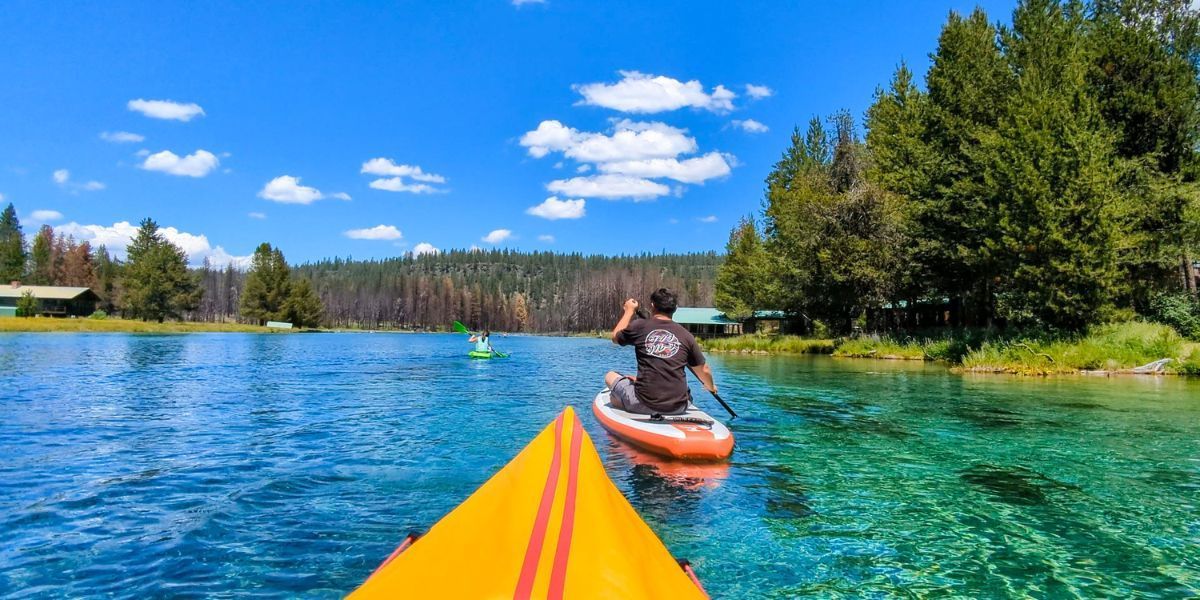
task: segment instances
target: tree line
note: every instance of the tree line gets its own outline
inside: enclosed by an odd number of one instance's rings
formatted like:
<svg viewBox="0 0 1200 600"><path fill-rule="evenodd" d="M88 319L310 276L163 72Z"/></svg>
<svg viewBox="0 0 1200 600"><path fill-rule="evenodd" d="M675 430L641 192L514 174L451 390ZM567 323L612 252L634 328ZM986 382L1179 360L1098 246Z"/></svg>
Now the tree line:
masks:
<svg viewBox="0 0 1200 600"><path fill-rule="evenodd" d="M647 298L652 290L665 286L679 291L681 305L711 306L715 274L722 257L714 253L607 256L502 250L454 250L437 254L364 261L333 259L300 266L295 270L312 280L326 306L326 324L343 327L426 329L445 327L455 319L470 327L519 332L570 332L591 331L611 327L619 316L621 302L628 297Z"/></svg>
<svg viewBox="0 0 1200 600"><path fill-rule="evenodd" d="M112 313L143 320L194 319L211 303L206 301L208 266L198 271L189 269L185 252L166 238L152 219L143 219L136 234L126 248L126 258L120 261L101 246L93 251L89 243L56 233L50 225L41 226L31 242L27 244L14 206L10 203L0 214L0 281L18 281L30 285L85 287L92 289L100 298L97 317ZM281 252L264 243L256 250L250 270L236 275L236 287L245 289L236 306L229 306L223 317L262 324L269 320L287 320L298 326L319 326L323 308L309 281L294 279ZM36 299L31 292L19 299L18 312L26 317L36 314Z"/></svg>
<svg viewBox="0 0 1200 600"><path fill-rule="evenodd" d="M164 238L152 220L144 220L123 261L109 252L55 233L50 226L41 227L30 244L26 244L12 205L0 215L0 265L6 278L33 284L91 287L101 298L100 309L110 314L157 320L172 318L210 322L233 321L262 324L268 321L287 321L299 326L422 330L445 329L456 319L473 328L520 332L581 332L608 328L618 319L622 301L628 297L646 298L659 286L678 290L681 305L712 306L717 268L724 259L715 253L606 256L501 250L458 250L415 256L411 254L380 260L329 259L290 267L280 249L265 243L258 247L245 270L231 265L188 268L184 253Z"/></svg>
<svg viewBox="0 0 1200 600"><path fill-rule="evenodd" d="M322 325L343 328L429 330L445 329L456 319L475 329L521 332L581 332L609 328L619 316L621 302L628 297L647 298L652 290L663 287L679 290L681 305L711 306L717 268L723 259L714 253L619 256L614 257L503 250L454 250L417 256L409 255L377 260L328 259L296 266L291 269L298 282L313 289L323 305ZM245 315L243 298L254 289L247 274L231 266L218 269L207 265L198 270L205 296L191 318L203 321L221 321ZM252 268L250 272L273 272L269 269Z"/></svg>
<svg viewBox="0 0 1200 600"><path fill-rule="evenodd" d="M730 233L726 263L716 279L716 305L732 315L756 308L778 308L821 321L841 332L862 324L888 328L944 324L960 326L1012 326L1071 331L1130 314L1155 315L1157 308L1184 299L1198 315L1194 266L1200 247L1200 83L1200 17L1184 0L1097 0L1093 2L1024 0L1015 8L1011 27L992 23L981 8L966 16L953 12L943 27L922 89L904 63L865 113L865 137L845 110L794 131L790 145L767 178L763 214L742 220Z"/></svg>

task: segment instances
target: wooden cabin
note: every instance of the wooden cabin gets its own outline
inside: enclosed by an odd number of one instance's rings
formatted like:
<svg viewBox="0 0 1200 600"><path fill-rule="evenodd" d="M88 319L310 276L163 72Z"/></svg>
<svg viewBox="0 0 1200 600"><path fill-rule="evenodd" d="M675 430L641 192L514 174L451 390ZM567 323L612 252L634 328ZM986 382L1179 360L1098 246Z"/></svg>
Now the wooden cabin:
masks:
<svg viewBox="0 0 1200 600"><path fill-rule="evenodd" d="M16 316L17 303L26 292L30 292L37 301L39 316L73 317L87 317L93 313L100 298L94 291L87 287L45 286L23 285L19 282L14 282L9 285L0 286L0 317Z"/></svg>

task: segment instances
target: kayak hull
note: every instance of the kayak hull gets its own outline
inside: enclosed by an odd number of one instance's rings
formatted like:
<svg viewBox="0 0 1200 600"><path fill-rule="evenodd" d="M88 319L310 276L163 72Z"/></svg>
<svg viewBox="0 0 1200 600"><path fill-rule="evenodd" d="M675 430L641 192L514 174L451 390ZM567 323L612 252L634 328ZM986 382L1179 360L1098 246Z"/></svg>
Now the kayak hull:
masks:
<svg viewBox="0 0 1200 600"><path fill-rule="evenodd" d="M473 359L491 359L493 356L491 352L473 351L468 352L468 356Z"/></svg>
<svg viewBox="0 0 1200 600"><path fill-rule="evenodd" d="M677 561L610 480L591 441L573 410L568 407L514 458L420 538L412 535L348 598L355 600L374 598L564 598L583 600L616 598L645 599L698 599L706 597L687 561Z"/></svg>
<svg viewBox="0 0 1200 600"><path fill-rule="evenodd" d="M728 458L732 452L734 444L733 435L726 426L693 405L689 405L687 412L681 415L666 415L663 421L653 421L650 416L626 412L611 405L609 389L597 394L593 403L593 413L602 426L611 434L626 443L646 451L674 459L698 461L716 461ZM693 422L697 420L707 421L711 424Z"/></svg>

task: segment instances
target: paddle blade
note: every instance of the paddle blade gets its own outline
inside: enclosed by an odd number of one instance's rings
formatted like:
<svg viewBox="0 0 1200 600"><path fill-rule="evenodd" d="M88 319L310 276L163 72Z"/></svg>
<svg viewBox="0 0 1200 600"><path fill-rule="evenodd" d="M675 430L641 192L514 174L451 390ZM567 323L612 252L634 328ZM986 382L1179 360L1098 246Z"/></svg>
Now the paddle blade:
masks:
<svg viewBox="0 0 1200 600"><path fill-rule="evenodd" d="M469 334L470 332L462 323L456 320L457 321L453 321L453 327L455 331L460 333Z"/></svg>

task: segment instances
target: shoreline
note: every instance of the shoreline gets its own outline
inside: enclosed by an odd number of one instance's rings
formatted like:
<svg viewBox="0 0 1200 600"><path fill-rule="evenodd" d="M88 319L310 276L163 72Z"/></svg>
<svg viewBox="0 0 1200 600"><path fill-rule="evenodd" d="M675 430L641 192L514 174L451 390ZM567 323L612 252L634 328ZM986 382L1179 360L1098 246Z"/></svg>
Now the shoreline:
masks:
<svg viewBox="0 0 1200 600"><path fill-rule="evenodd" d="M762 350L712 350L704 349L706 353L722 355L741 355L761 357L770 356L823 356L833 359L899 361L920 362L940 365L952 372L964 374L1002 375L1030 377L1079 376L1101 377L1128 376L1161 377L1170 376L1193 377L1189 373L1167 371L1147 372L1139 372L1132 369L1100 370L1079 369L1055 371L1035 370L1019 370L985 366L967 367L951 364L946 360L888 354L875 356L856 354L841 355L826 353L800 352L773 352Z"/></svg>
<svg viewBox="0 0 1200 600"><path fill-rule="evenodd" d="M1136 322L1099 327L1091 333L1073 337L1014 338L979 337L978 332L948 332L925 338L908 337L902 340L881 336L829 339L808 339L795 336L744 336L702 340L701 345L707 353L755 356L821 354L836 358L911 361L938 363L957 373L996 374L1047 377L1057 375L1117 376L1132 375L1169 375L1200 376L1200 343L1187 341L1165 326Z"/></svg>

